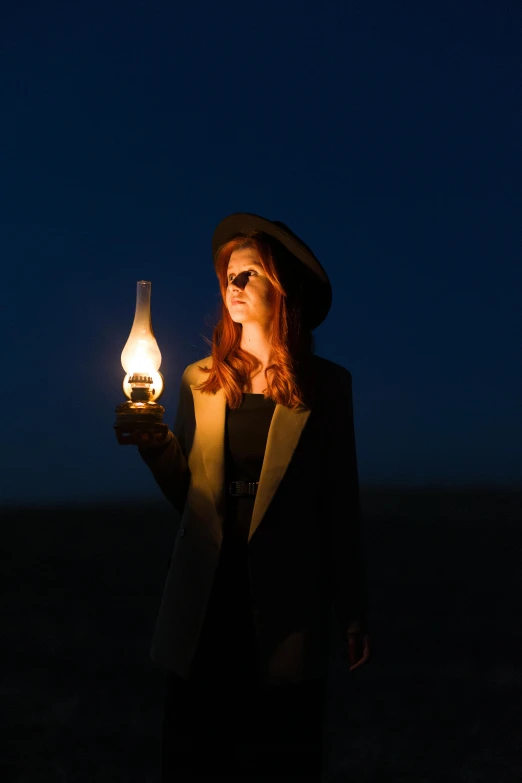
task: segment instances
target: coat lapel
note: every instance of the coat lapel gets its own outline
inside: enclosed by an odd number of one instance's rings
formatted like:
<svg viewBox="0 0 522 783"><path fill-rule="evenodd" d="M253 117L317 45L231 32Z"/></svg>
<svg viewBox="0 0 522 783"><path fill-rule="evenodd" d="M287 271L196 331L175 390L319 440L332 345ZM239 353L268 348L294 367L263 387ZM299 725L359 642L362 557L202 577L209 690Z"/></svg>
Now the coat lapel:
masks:
<svg viewBox="0 0 522 783"><path fill-rule="evenodd" d="M274 411L268 434L265 453L261 471L259 484L252 515L249 536L249 542L262 520L288 467L310 414L310 410L294 411L282 405L277 404Z"/></svg>
<svg viewBox="0 0 522 783"><path fill-rule="evenodd" d="M310 410L292 410L283 405L277 404L270 424L257 494L254 504L249 535L249 542L262 520L288 467L310 414ZM224 481L225 475L225 450L224 446L225 434L226 398L223 388L215 394L204 394L195 388L196 384L191 384L193 394L198 442L217 513L220 515L225 507Z"/></svg>

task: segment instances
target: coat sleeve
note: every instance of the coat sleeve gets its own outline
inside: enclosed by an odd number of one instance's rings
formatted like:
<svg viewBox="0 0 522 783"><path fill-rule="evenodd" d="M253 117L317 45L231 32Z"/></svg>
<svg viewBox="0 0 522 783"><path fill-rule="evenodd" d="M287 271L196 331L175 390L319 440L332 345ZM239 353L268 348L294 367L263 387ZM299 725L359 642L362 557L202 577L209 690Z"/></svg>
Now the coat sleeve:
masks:
<svg viewBox="0 0 522 783"><path fill-rule="evenodd" d="M188 460L186 436L186 423L193 404L192 392L188 381L186 369L182 377L177 411L173 431L169 431L167 438L161 445L138 447L139 453L150 469L157 483L165 496L178 512L182 516L185 505L190 479L190 470L188 464Z"/></svg>
<svg viewBox="0 0 522 783"><path fill-rule="evenodd" d="M368 632L368 602L366 573L361 531L359 486L354 424L352 389L352 377L349 371L343 368L332 390L333 396L329 419L328 468L326 496L326 504L329 509L332 594L333 606L342 639L349 632Z"/></svg>

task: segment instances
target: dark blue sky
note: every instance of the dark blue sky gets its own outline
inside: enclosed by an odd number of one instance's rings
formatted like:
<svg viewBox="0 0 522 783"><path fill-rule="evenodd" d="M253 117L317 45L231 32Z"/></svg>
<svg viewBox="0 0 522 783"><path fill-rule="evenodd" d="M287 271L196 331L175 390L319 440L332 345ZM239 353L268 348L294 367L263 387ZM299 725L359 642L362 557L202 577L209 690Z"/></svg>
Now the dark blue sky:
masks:
<svg viewBox="0 0 522 783"><path fill-rule="evenodd" d="M208 353L202 335L210 336L220 300L210 252L215 225L230 212L249 210L286 223L314 249L330 276L335 291L331 313L316 333L317 352L352 371L360 484L522 484L520 259L522 7L518 2L287 2L170 2L11 2L0 19L0 229L4 387L0 503L158 497L159 490L134 448L118 446L113 430L115 406L123 401L120 355L132 325L137 279L152 280L152 322L164 361L166 421L172 425L183 368Z"/></svg>

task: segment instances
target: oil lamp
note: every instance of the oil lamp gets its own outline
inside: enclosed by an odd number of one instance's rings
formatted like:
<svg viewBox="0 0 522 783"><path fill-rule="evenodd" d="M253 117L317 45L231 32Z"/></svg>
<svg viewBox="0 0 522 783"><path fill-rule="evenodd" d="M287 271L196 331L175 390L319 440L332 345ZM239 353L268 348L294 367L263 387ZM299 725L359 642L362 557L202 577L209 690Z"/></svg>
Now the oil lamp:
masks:
<svg viewBox="0 0 522 783"><path fill-rule="evenodd" d="M123 391L128 400L116 407L116 422L114 426L118 441L121 445L143 443L144 439L153 443L162 441L169 430L162 420L165 409L156 402L163 392L163 378L159 370L161 362L161 354L152 329L150 308L151 292L151 281L137 281L137 294L134 321L127 341L121 355L121 362L126 374L123 380Z"/></svg>

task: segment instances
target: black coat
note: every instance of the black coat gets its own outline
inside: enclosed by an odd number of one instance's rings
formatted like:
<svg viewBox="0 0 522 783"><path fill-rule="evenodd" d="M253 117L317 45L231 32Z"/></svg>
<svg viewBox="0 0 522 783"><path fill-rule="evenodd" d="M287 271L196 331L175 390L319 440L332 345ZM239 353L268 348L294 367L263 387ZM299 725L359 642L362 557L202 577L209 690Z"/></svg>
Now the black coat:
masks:
<svg viewBox="0 0 522 783"><path fill-rule="evenodd" d="M360 540L359 491L354 429L351 374L344 367L314 355L307 383L307 410L294 411L282 405L276 405L270 427L248 538L248 565L257 644L265 682L297 681L326 675L328 620L333 607L342 639L348 631L368 631L366 578ZM163 492L182 516L176 538L149 655L154 662L186 679L198 644L220 554L226 508L225 479L225 424L226 400L223 388L215 394L206 394L194 388L209 376L199 370L197 365L211 366L212 356L189 365L183 373L176 422L168 445L139 450Z"/></svg>

